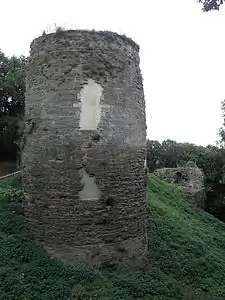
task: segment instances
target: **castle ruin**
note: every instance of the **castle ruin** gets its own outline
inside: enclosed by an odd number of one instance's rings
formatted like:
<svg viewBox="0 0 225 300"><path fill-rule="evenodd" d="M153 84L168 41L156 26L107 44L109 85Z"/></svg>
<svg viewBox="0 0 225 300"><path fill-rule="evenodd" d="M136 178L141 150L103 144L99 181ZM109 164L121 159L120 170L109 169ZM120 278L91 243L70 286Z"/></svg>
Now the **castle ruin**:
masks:
<svg viewBox="0 0 225 300"><path fill-rule="evenodd" d="M127 37L110 32L102 32L79 30L72 30L44 35L32 41L27 71L26 88L26 120L25 141L22 157L22 177L24 190L31 196L26 211L30 221L31 231L52 255L68 262L81 259L102 267L142 266L145 260L147 246L146 233L146 206L145 202L146 170L145 166L146 152L146 128L145 105L142 80L139 64L139 46Z"/></svg>
<svg viewBox="0 0 225 300"><path fill-rule="evenodd" d="M206 194L205 185L205 180L203 171L193 162L189 161L188 163L181 167L173 168L166 168L156 169L154 173L157 176L161 179L171 183L175 184L180 191L183 197L185 197L189 202L198 207L204 209L205 207Z"/></svg>

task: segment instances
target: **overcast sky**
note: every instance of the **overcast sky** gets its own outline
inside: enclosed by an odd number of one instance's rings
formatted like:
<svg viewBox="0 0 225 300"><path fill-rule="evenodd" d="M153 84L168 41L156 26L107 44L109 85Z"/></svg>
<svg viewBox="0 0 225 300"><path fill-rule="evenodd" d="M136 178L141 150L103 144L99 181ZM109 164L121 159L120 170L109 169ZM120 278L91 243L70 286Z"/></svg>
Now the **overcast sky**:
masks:
<svg viewBox="0 0 225 300"><path fill-rule="evenodd" d="M203 13L197 0L110 0L40 0L36 1L26 0L1 0L0 31L0 49L7 55L28 55L30 43L34 38L42 34L43 29L48 31L54 27L54 23L61 26L74 29L82 29L111 30L128 36L134 39L140 46L141 67L144 80L148 133L149 138L161 141L168 138L181 142L190 142L200 145L215 144L219 128L222 124L222 118L220 103L225 97L225 3L219 12Z"/></svg>

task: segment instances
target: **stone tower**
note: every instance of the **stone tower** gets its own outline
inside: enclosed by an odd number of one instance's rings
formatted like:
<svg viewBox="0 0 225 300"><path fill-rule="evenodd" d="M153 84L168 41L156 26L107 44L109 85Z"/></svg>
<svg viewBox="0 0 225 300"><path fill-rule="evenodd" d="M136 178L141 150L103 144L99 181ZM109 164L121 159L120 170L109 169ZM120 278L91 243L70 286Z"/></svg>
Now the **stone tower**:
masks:
<svg viewBox="0 0 225 300"><path fill-rule="evenodd" d="M27 68L26 91L26 124L22 164L23 189L31 195L27 208L32 232L52 255L69 262L79 258L100 266L141 266L145 260L147 243L146 238L146 217L145 196L146 174L145 164L146 150L146 130L145 105L142 81L139 65L139 46L129 38L110 32L72 30L44 35L34 40L31 45L30 57Z"/></svg>

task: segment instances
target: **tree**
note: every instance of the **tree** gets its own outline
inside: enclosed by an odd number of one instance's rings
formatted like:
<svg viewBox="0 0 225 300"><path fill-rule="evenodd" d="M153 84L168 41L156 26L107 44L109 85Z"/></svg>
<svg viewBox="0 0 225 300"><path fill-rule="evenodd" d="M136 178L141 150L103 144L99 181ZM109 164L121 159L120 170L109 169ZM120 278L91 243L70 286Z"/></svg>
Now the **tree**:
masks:
<svg viewBox="0 0 225 300"><path fill-rule="evenodd" d="M219 130L218 136L219 134L220 140L218 142L218 143L221 148L225 148L225 101L224 99L221 103L221 108L222 112L223 122L222 126Z"/></svg>
<svg viewBox="0 0 225 300"><path fill-rule="evenodd" d="M207 12L210 11L215 10L219 10L220 6L224 3L224 0L198 0L199 3L203 4L203 11Z"/></svg>
<svg viewBox="0 0 225 300"><path fill-rule="evenodd" d="M25 72L26 58L22 56L18 58L14 56L10 58L6 57L0 50L0 159L10 158L14 159L17 155L17 149L16 142L19 138L18 128L20 119L22 118L24 113L25 99Z"/></svg>
<svg viewBox="0 0 225 300"><path fill-rule="evenodd" d="M14 56L8 59L1 51L0 54L0 116L11 115L16 115L24 113L25 93L25 73L26 57L22 56L18 58Z"/></svg>
<svg viewBox="0 0 225 300"><path fill-rule="evenodd" d="M154 172L156 169L164 166L162 162L161 155L161 146L160 142L153 140L147 140L147 165L149 172Z"/></svg>

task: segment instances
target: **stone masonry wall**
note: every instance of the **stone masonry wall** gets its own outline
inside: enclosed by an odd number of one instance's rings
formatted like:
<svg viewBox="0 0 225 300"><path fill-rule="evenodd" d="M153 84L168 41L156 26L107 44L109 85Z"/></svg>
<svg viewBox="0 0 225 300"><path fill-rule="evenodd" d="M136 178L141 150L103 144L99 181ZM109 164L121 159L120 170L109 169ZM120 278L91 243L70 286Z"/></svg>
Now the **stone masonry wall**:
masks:
<svg viewBox="0 0 225 300"><path fill-rule="evenodd" d="M53 255L71 263L76 259L83 259L99 266L108 267L142 266L145 260L147 243L146 238L146 216L145 197L146 175L145 161L146 155L146 130L145 105L142 81L139 65L139 47L132 40L111 32L81 31L56 32L37 38L32 42L27 71L26 90L26 128L23 142L22 167L23 189L32 196L27 208L27 213L30 219L31 229L36 238L42 241L48 251Z"/></svg>
<svg viewBox="0 0 225 300"><path fill-rule="evenodd" d="M160 178L170 183L176 184L178 188L186 199L193 204L198 207L204 209L205 207L206 194L204 180L204 175L203 171L196 166L189 166L187 165L183 167L173 168L166 168L158 169L153 173Z"/></svg>

